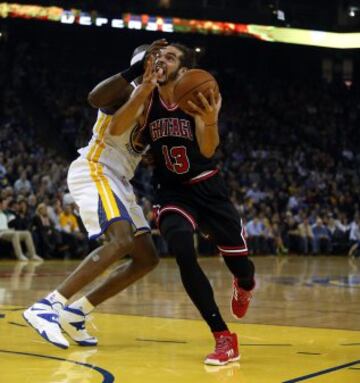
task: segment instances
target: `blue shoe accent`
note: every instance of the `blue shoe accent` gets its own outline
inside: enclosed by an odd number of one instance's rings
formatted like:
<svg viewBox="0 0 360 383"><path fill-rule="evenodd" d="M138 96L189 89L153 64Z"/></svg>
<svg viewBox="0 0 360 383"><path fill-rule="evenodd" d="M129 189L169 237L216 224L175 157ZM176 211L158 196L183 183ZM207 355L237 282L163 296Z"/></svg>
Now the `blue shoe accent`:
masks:
<svg viewBox="0 0 360 383"><path fill-rule="evenodd" d="M85 330L85 320L78 322L69 322L69 324L73 326L77 331L84 330Z"/></svg>
<svg viewBox="0 0 360 383"><path fill-rule="evenodd" d="M35 303L39 303L50 306L51 308L52 306L52 305L50 301L44 298Z"/></svg>
<svg viewBox="0 0 360 383"><path fill-rule="evenodd" d="M77 341L77 344L81 346L95 346L97 345L97 341L95 342L93 342L85 340L83 341Z"/></svg>
<svg viewBox="0 0 360 383"><path fill-rule="evenodd" d="M68 347L65 346L56 342L52 342L48 337L45 331L42 332L38 332L42 337L50 343L58 347L63 349L67 349Z"/></svg>
<svg viewBox="0 0 360 383"><path fill-rule="evenodd" d="M76 308L67 306L59 313L59 323L65 333L69 335L71 339L75 341L78 345L83 346L96 346L98 342L96 338L88 334L86 328L86 316L80 308Z"/></svg>
<svg viewBox="0 0 360 383"><path fill-rule="evenodd" d="M64 309L64 311L66 311L72 313L81 317L84 318L83 320L74 322L69 322L70 325L74 327L77 331L84 330L85 330L85 315L80 309L72 308L68 306L67 305Z"/></svg>
<svg viewBox="0 0 360 383"><path fill-rule="evenodd" d="M37 314L37 316L43 319L44 319L49 322L59 324L58 317L56 314L50 313L45 313L41 314Z"/></svg>
<svg viewBox="0 0 360 383"><path fill-rule="evenodd" d="M79 309L68 307L70 306L66 306L65 308L64 306L64 311L67 311L75 314L78 315L85 317L84 311L83 313L80 309Z"/></svg>
<svg viewBox="0 0 360 383"><path fill-rule="evenodd" d="M39 331L34 327L32 325L26 318L24 314L24 312L22 315L24 319L28 324L31 328L32 328L42 337L47 341L52 344L62 349L67 349L68 347L64 345L60 344L56 342L52 342L48 337L45 331L41 332Z"/></svg>

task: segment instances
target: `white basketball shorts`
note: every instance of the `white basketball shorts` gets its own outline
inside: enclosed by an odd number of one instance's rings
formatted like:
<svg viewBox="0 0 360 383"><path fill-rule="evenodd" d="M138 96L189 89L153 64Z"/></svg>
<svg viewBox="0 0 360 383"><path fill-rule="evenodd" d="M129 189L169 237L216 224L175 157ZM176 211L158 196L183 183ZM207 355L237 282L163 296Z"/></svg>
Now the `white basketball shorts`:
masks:
<svg viewBox="0 0 360 383"><path fill-rule="evenodd" d="M76 203L79 207L80 216L87 230L90 239L95 239L104 233L110 224L116 221L125 220L131 223L134 231L134 235L139 235L145 232L150 232L149 225L145 218L141 207L137 204L135 195L132 186L126 178L115 175L115 172L108 167L96 162L79 157L70 165L67 179L69 190Z"/></svg>

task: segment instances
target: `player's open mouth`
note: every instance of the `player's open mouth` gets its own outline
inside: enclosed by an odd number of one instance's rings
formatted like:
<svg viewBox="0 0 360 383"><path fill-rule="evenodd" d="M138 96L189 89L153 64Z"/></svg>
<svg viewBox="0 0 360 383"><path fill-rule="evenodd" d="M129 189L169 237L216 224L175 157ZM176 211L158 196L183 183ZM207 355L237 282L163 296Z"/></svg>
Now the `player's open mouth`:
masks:
<svg viewBox="0 0 360 383"><path fill-rule="evenodd" d="M157 63L155 66L155 71L158 72L159 72L160 68L163 76L164 75L165 75L167 71L166 65L162 63Z"/></svg>

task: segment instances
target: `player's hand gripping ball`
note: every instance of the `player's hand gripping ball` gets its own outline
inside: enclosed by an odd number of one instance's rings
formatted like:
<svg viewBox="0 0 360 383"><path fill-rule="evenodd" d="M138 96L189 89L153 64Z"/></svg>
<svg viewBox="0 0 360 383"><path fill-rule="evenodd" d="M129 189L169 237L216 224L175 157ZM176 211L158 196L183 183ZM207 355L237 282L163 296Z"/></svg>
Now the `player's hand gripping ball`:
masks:
<svg viewBox="0 0 360 383"><path fill-rule="evenodd" d="M202 106L197 93L201 92L209 101L210 99L210 90L213 89L215 98L216 101L219 96L219 89L218 84L215 78L208 72L204 70L200 69L192 69L187 71L179 78L174 87L174 98L176 103L183 111L188 112L192 112L191 108L188 103L188 101L192 101L195 105Z"/></svg>

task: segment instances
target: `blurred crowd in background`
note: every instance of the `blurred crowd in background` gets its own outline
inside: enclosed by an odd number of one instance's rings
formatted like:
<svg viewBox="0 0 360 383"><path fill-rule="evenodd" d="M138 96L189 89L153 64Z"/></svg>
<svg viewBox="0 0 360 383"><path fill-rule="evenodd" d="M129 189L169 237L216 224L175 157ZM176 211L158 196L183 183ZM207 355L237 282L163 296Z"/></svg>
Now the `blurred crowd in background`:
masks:
<svg viewBox="0 0 360 383"><path fill-rule="evenodd" d="M219 81L223 97L223 107L220 119L221 145L216 154L218 165L228 184L232 200L244 221L251 254L344 254L357 255L360 242L360 135L356 130L360 125L360 89L354 84L350 87L337 80L331 83L311 79L307 82L240 73L236 69L217 65L213 70ZM98 244L87 241L87 235L66 185L67 168L76 155L76 149L86 144L90 136L96 113L86 102L86 96L97 81L126 67L127 57L118 66L101 60L101 56L91 58L82 52L75 54L70 47L63 47L60 55L52 45L21 43L16 45L5 44L0 47L0 96L3 101L0 107L0 244L1 258L13 252L20 260L25 257L58 258L82 258ZM154 238L161 255L167 255L166 245L158 235L152 216L152 203L151 167L141 164L133 181L139 200L154 231ZM198 235L198 249L200 254L215 254L217 250ZM21 236L4 239L1 233L6 230L22 232ZM25 232L30 232L35 251L31 249L30 241ZM16 240L22 243L19 250L15 244Z"/></svg>

